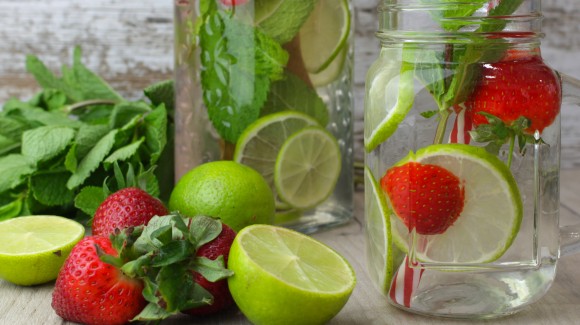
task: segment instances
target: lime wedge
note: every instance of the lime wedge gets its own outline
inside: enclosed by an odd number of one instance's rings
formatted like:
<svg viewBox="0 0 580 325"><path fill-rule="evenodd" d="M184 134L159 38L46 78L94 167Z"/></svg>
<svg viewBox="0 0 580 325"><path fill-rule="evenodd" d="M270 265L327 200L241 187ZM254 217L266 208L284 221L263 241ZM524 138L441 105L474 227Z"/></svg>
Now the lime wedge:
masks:
<svg viewBox="0 0 580 325"><path fill-rule="evenodd" d="M73 247L84 236L85 228L76 221L56 216L30 216L28 217L20 217L0 222L0 277L15 284L28 286L44 283L56 279L60 269Z"/></svg>
<svg viewBox="0 0 580 325"><path fill-rule="evenodd" d="M486 263L494 261L501 257L510 246L518 233L522 218L522 202L516 182L506 165L497 157L489 153L483 148L460 144L443 144L429 146L412 153L396 165L401 165L409 161L415 161L425 164L431 164L443 167L458 177L463 185L465 198L463 210L454 224L441 234L433 235L424 235L416 234L414 240L417 259L424 262L443 263ZM408 250L408 229L396 216L391 219L393 223L393 240L406 251Z"/></svg>
<svg viewBox="0 0 580 325"><path fill-rule="evenodd" d="M324 324L337 314L348 300L355 286L356 280L355 274L348 261L328 246L306 235L285 228L266 225L253 225L240 230L231 247L227 267L235 273L228 280L229 288L237 305L245 316L254 324Z"/></svg>
<svg viewBox="0 0 580 325"><path fill-rule="evenodd" d="M374 178L371 171L365 166L364 176L366 191L370 191L365 197L365 222L367 267L371 280L381 293L385 294L388 292L395 267L394 260L400 258L395 256L392 246L391 227L390 217L391 213L386 201L385 195L382 189Z"/></svg>
<svg viewBox="0 0 580 325"><path fill-rule="evenodd" d="M306 127L290 136L281 148L276 161L274 179L277 192L280 198L291 206L298 209L306 209L316 206L330 196L339 177L341 166L341 153L336 139L327 131L320 127Z"/></svg>
<svg viewBox="0 0 580 325"><path fill-rule="evenodd" d="M392 135L411 109L413 105L415 93L413 63L402 60L402 48L383 48L380 57L369 70L371 72L367 75L364 117L365 122L364 135L364 143L366 151L369 152L373 150Z"/></svg>
<svg viewBox="0 0 580 325"><path fill-rule="evenodd" d="M237 142L233 160L248 166L259 172L270 186L274 193L276 193L274 181L274 170L279 150L290 135L307 126L313 126L318 124L316 120L305 114L294 111L283 111L283 112L267 115L257 120L245 129ZM290 207L277 199L276 206L279 209L285 209Z"/></svg>
<svg viewBox="0 0 580 325"><path fill-rule="evenodd" d="M324 70L330 65L346 46L350 34L351 24L351 18L348 0L319 0L313 11L301 28L299 33L302 56L308 73L319 73Z"/></svg>

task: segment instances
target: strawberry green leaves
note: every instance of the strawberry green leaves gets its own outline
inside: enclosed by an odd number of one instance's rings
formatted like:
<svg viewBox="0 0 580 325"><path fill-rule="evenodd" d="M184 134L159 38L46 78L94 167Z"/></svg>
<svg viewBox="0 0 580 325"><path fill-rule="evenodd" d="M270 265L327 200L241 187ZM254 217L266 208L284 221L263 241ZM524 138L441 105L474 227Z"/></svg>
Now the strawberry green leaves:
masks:
<svg viewBox="0 0 580 325"><path fill-rule="evenodd" d="M204 23L199 32L201 55L201 78L204 102L207 107L209 117L221 137L229 142L234 143L245 128L259 117L260 109L266 100L271 82L282 78L283 70L288 60L288 55L279 44L258 29L235 20L229 13L210 10L204 19Z"/></svg>
<svg viewBox="0 0 580 325"><path fill-rule="evenodd" d="M124 171L134 167L142 174L138 178L145 181L147 189L158 196L160 184L153 172L157 164L166 164L156 169L163 172L172 166L172 159L159 159L172 149L167 140L172 128L167 128L171 121L166 104L173 105L173 83L167 81L147 87L143 100L126 101L104 81L81 63L81 51L77 48L74 52L73 65L62 67L62 75L58 78L35 56L27 56L27 68L43 89L28 101L13 99L6 102L0 111L0 220L27 214L57 214L72 217L91 213L102 199L103 186L114 186L113 168L114 164ZM97 201L88 198L101 191ZM163 181L172 182L171 177Z"/></svg>

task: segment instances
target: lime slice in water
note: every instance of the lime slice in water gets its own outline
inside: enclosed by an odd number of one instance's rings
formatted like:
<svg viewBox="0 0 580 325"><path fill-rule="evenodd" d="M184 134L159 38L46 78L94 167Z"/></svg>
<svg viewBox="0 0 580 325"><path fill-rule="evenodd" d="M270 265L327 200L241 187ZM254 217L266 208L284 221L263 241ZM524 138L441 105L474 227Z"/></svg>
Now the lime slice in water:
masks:
<svg viewBox="0 0 580 325"><path fill-rule="evenodd" d="M348 300L355 286L356 278L353 269L345 259L332 249L311 237L285 228L266 225L252 225L241 230L232 244L228 260L228 268L235 273L228 280L229 288L236 304L247 318L254 324L324 324L337 314Z"/></svg>
<svg viewBox="0 0 580 325"><path fill-rule="evenodd" d="M516 182L507 166L497 157L489 153L483 148L459 144L443 144L426 147L407 157L396 165L401 165L409 161L415 161L425 164L432 164L444 168L459 178L464 188L465 198L463 210L457 220L444 233L436 235L415 235L416 247L415 252L418 260L425 262L452 263L486 263L494 261L501 257L510 246L518 233L522 218L522 202ZM407 239L408 229L395 215L392 219L393 241L407 251Z"/></svg>
<svg viewBox="0 0 580 325"><path fill-rule="evenodd" d="M56 216L30 216L15 218L0 222L0 277L19 285L34 285L44 283L56 279L58 272L75 244L84 236L85 230L83 226L76 221Z"/></svg>
<svg viewBox="0 0 580 325"><path fill-rule="evenodd" d="M314 74L319 73L328 68L346 46L348 41L351 27L351 19L348 0L318 0L317 5L300 30L300 44L302 55L307 71Z"/></svg>
<svg viewBox="0 0 580 325"><path fill-rule="evenodd" d="M325 129L318 127L307 127L290 136L281 148L276 161L274 180L279 197L285 202L297 209L307 209L317 205L329 197L333 191L339 176L341 167L341 153L336 139Z"/></svg>
<svg viewBox="0 0 580 325"><path fill-rule="evenodd" d="M257 120L245 129L241 135L236 145L234 156L234 161L244 164L258 171L264 178L274 192L276 192L274 182L274 169L276 164L276 160L281 147L290 135L307 126L313 126L318 124L316 120L305 114L293 111L285 111L265 116ZM277 208L282 209L289 207L278 199L276 203Z"/></svg>
<svg viewBox="0 0 580 325"><path fill-rule="evenodd" d="M365 194L365 220L367 267L371 280L381 293L386 294L388 291L394 271L394 260L399 258L394 256L394 250L392 247L391 226L390 217L391 213L386 201L385 195L382 189L374 178L370 170L365 166L364 176L366 190L371 192Z"/></svg>

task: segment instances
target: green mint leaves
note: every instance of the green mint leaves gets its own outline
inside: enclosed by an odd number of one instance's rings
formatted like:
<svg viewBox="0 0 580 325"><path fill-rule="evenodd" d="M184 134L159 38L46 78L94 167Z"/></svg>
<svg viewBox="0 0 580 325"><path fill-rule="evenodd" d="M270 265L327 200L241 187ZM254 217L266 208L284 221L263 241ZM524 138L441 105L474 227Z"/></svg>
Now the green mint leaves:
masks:
<svg viewBox="0 0 580 325"><path fill-rule="evenodd" d="M168 144L170 117L167 104L173 105L173 82L163 82L152 86L145 90L145 96L142 100L126 101L102 79L81 63L81 52L78 47L74 52L73 66L64 66L60 78L53 74L37 57L28 56L26 60L28 70L36 79L43 90L27 101L11 99L0 109L0 220L28 214L58 214L73 218L92 214L105 197L103 188L119 188L119 183L115 183L114 168L124 171L136 170L144 188L155 196L161 195L159 182L153 171L173 170L172 160L159 159L172 149ZM171 178L162 181L173 183Z"/></svg>
<svg viewBox="0 0 580 325"><path fill-rule="evenodd" d="M200 28L201 68L201 78L204 102L208 110L208 115L214 126L222 138L229 142L234 143L245 128L259 117L261 108L265 101L272 81L281 79L284 67L288 60L288 55L279 44L259 30L235 19L230 13L212 10L204 18L204 25Z"/></svg>

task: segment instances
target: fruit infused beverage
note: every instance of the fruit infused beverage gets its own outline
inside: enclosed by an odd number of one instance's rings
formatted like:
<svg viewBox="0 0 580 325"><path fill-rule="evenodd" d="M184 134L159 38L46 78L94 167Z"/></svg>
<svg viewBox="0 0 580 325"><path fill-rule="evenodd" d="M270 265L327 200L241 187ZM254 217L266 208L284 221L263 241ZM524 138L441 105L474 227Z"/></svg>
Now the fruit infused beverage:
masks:
<svg viewBox="0 0 580 325"><path fill-rule="evenodd" d="M352 73L351 0L181 0L175 2L176 151L176 173L178 178L192 168L205 162L219 160L233 160L255 169L266 179L276 198L276 223L307 233L346 222L352 217L353 173L352 148L353 144L352 115Z"/></svg>
<svg viewBox="0 0 580 325"><path fill-rule="evenodd" d="M554 279L559 249L559 229L558 225L561 79L543 62L539 47L539 1L384 1L380 7L381 23L378 35L382 45L380 55L367 74L365 105L365 209L368 269L374 283L392 304L417 313L462 318L487 318L513 313L537 300L547 291Z"/></svg>

